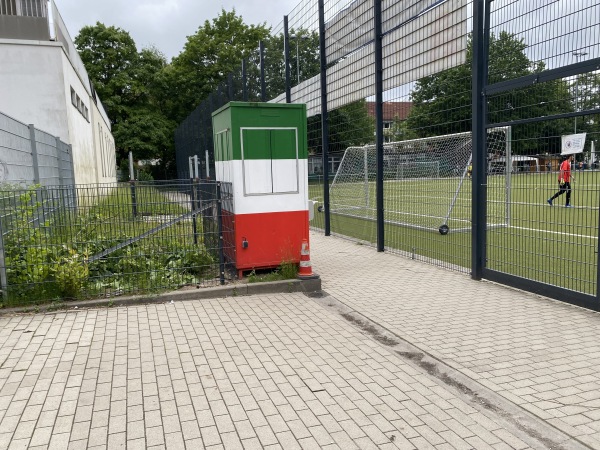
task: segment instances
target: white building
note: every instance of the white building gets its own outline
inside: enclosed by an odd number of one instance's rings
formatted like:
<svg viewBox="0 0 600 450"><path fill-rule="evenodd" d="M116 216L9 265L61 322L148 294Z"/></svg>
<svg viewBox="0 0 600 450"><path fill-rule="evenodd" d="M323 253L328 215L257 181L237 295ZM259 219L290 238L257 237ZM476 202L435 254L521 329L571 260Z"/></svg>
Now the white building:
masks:
<svg viewBox="0 0 600 450"><path fill-rule="evenodd" d="M96 93L53 0L0 0L0 112L26 124L33 124L39 129L58 137L72 147L74 180L76 184L116 182L116 167L115 146L108 117Z"/></svg>

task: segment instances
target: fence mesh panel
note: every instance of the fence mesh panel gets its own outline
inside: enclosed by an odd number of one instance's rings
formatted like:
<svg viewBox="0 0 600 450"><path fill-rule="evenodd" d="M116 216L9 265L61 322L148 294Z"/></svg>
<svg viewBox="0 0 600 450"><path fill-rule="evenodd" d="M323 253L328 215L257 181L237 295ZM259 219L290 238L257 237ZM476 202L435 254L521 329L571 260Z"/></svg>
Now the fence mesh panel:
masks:
<svg viewBox="0 0 600 450"><path fill-rule="evenodd" d="M378 246L375 181L370 178L376 173L376 151L367 152L368 175L345 185L342 202L338 202L342 177L330 186L324 186L324 172L328 171L330 184L339 173L344 157L354 151L354 165L365 167L363 148L375 148L377 132L384 140L383 191L384 249L466 273L472 272L475 250L484 249L486 269L581 294L597 295L598 206L599 202L597 143L600 119L600 20L600 3L587 1L525 2L506 0L479 3L489 7L489 29L483 30L485 61L480 67L473 64L473 48L480 35L474 32L473 0L416 0L409 2L381 1L381 59L376 62L375 9L369 0L327 0L323 2L326 93L321 92L319 1L301 1L288 16L288 36L281 26L274 28L265 45L261 80L261 61L258 52L250 58L246 83L249 100L284 102L288 99L307 105L309 196L319 206L310 224L313 229L326 230L325 193L331 194L330 232ZM485 163L487 183L473 187L467 173L459 189L448 187L442 162L436 163L433 150L424 150L419 160L395 162L395 188L391 189L390 154L384 148L395 142L424 142L473 131L473 79L477 73L485 74L485 108L488 142L478 150ZM583 151L575 156L573 167L575 178L570 190L573 208L563 208L567 193L547 203L558 189L559 167L565 147L579 141ZM473 233L453 231L479 226L471 220L473 193L484 193L487 234L473 247ZM452 207L448 233L429 232L444 214L436 211L439 192L445 192ZM498 129L507 130L502 153L490 152ZM207 116L217 105L218 90L200 105ZM376 94L382 94L382 129L376 129ZM436 217L428 224L406 220L414 212L414 217ZM285 78L284 42L287 37L289 78ZM381 91L376 92L376 68L381 67ZM450 223L453 210L460 218L460 227ZM466 169L462 159L455 171ZM327 136L323 136L323 121L327 126ZM420 184L427 177L427 189ZM320 104L325 93L327 105ZM405 220L392 217L401 213ZM325 141L328 153L323 159Z"/></svg>
<svg viewBox="0 0 600 450"><path fill-rule="evenodd" d="M218 208L221 201L231 201L230 189L221 189L222 183L196 183L171 181L151 183L88 185L0 190L0 214L5 272L2 301L5 306L14 306L58 299L107 298L129 294L158 292L190 286L194 288L221 285L229 275L228 268L233 261L224 261L220 233L227 232L219 221Z"/></svg>

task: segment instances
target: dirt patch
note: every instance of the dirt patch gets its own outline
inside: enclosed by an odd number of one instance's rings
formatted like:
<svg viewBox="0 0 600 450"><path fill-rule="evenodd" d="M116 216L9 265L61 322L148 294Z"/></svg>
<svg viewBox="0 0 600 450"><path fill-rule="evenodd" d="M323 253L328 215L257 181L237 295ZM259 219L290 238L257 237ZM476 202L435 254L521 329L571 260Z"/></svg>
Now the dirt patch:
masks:
<svg viewBox="0 0 600 450"><path fill-rule="evenodd" d="M344 319L352 323L370 335L376 340L381 343L387 346L394 346L400 343L399 341L388 336L380 332L379 329L372 325L367 322L360 319L351 314L340 314Z"/></svg>

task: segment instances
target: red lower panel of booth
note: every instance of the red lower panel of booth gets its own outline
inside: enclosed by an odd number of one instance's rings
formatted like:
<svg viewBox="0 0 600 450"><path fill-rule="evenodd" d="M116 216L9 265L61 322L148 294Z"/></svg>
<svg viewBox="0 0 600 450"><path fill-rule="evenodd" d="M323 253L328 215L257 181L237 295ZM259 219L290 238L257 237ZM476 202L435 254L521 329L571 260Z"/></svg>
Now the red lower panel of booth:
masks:
<svg viewBox="0 0 600 450"><path fill-rule="evenodd" d="M254 269L276 267L283 262L299 263L302 240L309 238L308 211L300 211L273 213L263 213L236 215L224 210L223 215L223 230L231 230L224 232L225 252L228 259L236 262L236 267L240 272Z"/></svg>

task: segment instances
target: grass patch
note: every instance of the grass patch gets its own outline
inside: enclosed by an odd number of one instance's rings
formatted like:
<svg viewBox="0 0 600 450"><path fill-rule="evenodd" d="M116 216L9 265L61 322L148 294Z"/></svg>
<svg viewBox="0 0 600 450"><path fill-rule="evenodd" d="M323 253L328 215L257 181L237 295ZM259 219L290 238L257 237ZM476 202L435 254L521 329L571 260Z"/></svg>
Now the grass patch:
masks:
<svg viewBox="0 0 600 450"><path fill-rule="evenodd" d="M249 283L270 282L296 278L298 273L298 268L297 264L290 262L282 262L280 266L276 269L254 270L250 272L247 278Z"/></svg>

